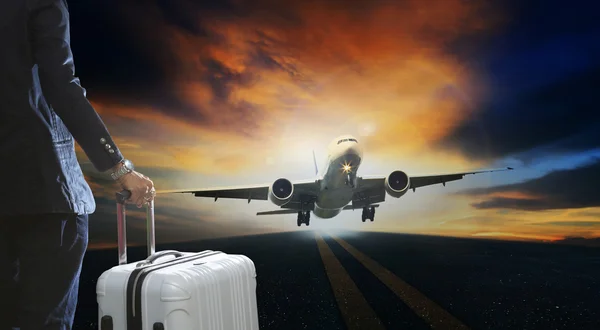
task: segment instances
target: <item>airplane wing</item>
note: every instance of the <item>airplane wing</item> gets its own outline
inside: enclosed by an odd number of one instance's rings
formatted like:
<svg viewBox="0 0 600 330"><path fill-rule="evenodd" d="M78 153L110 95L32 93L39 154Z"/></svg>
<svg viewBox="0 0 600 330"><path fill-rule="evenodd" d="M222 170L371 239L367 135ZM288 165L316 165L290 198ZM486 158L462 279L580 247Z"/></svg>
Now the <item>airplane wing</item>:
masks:
<svg viewBox="0 0 600 330"><path fill-rule="evenodd" d="M417 188L442 183L444 186L446 182L460 180L466 175L482 173L504 171L513 170L513 167L506 167L506 168L479 170L468 172L455 173L420 176L410 176L410 185L409 189L415 190Z"/></svg>
<svg viewBox="0 0 600 330"><path fill-rule="evenodd" d="M379 203L384 201L386 195L384 183L386 178L385 176L371 176L367 177L363 177L359 179L359 184L354 194L352 203L356 208L361 207L371 206L372 203ZM454 181L462 179L465 175L501 171L514 170L510 167L505 168L481 170L466 172L417 176L413 176L409 175L410 179L410 185L409 189L416 190L416 188L443 183Z"/></svg>
<svg viewBox="0 0 600 330"><path fill-rule="evenodd" d="M254 185L227 187L220 188L173 190L167 190L157 191L157 194L184 193L190 193L197 197L206 197L213 198L216 202L219 198L234 199L243 199L248 200L248 204L252 200L268 200L268 195L270 184L262 184L260 185ZM304 181L291 182L294 186L294 193L291 201L284 206L293 203L299 204L303 201L316 198L319 188L319 182L315 180L306 180Z"/></svg>
<svg viewBox="0 0 600 330"><path fill-rule="evenodd" d="M298 210L294 209L281 209L277 210L269 211L258 212L257 215L273 215L290 214L294 214L298 212ZM353 210L356 208L351 204L344 207L343 210ZM380 205L377 204L373 205L369 205L372 207L380 207L378 206Z"/></svg>
<svg viewBox="0 0 600 330"><path fill-rule="evenodd" d="M232 187L201 189L169 190L157 191L157 194L176 193L190 193L197 197L208 197L213 198L216 202L219 198L236 199L246 199L249 204L251 200L268 200L268 195L270 184L263 184L261 185L252 185ZM303 209L312 209L319 192L320 184L318 180L306 180L293 182L294 188L292 199L278 210L272 211L260 212L256 215L281 214L291 214ZM384 184L386 176L370 176L359 178L357 187L354 193L351 204L345 207L344 210L361 208L368 206L375 206L374 203L380 203L385 201L386 193ZM462 179L465 175L489 172L512 170L514 168L509 167L498 169L479 170L467 172L418 176L410 176L410 185L409 189L415 189L420 187L453 181Z"/></svg>

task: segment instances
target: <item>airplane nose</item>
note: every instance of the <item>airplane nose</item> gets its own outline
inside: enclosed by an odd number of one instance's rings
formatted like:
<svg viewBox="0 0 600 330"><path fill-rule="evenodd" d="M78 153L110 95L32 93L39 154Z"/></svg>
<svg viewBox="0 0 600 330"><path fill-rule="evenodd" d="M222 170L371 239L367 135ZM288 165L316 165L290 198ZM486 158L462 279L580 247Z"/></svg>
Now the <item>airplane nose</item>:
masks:
<svg viewBox="0 0 600 330"><path fill-rule="evenodd" d="M353 145L349 145L346 149L346 152L344 153L349 154L359 155L361 154L359 146L355 145L357 144L351 144Z"/></svg>

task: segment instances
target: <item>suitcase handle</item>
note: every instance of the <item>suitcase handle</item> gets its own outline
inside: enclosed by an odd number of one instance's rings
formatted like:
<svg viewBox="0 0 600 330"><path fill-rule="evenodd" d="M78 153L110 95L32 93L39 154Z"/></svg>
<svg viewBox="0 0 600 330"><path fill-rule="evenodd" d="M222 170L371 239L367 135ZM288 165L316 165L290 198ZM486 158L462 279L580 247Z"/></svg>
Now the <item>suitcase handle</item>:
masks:
<svg viewBox="0 0 600 330"><path fill-rule="evenodd" d="M127 190L123 190L121 191L116 193L116 197L117 203L121 204L125 204L125 203L131 196L131 191Z"/></svg>
<svg viewBox="0 0 600 330"><path fill-rule="evenodd" d="M127 200L130 198L131 194L130 190L123 190L116 193L117 211L117 223L118 245L118 255L119 265L127 264L127 251L126 228L126 209L125 205ZM155 232L154 209L154 200L153 200L146 204L146 215L147 237L147 249L149 258L155 253Z"/></svg>
<svg viewBox="0 0 600 330"><path fill-rule="evenodd" d="M158 259L164 256L170 255L174 255L177 258L184 256L184 254L178 251L172 250L165 250L156 253L150 256L144 261L141 262L137 264L137 268L138 267L146 265L151 264Z"/></svg>

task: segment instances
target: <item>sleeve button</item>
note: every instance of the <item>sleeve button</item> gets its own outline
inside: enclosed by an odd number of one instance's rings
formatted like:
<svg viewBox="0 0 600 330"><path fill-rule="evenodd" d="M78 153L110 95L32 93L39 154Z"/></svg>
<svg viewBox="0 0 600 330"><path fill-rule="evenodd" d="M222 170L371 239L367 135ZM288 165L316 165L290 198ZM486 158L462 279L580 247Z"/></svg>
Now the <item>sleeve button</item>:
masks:
<svg viewBox="0 0 600 330"><path fill-rule="evenodd" d="M105 144L105 149L107 149L107 150L111 149L111 145L109 144Z"/></svg>
<svg viewBox="0 0 600 330"><path fill-rule="evenodd" d="M105 144L106 143L106 139L105 138L101 138L100 141L101 144Z"/></svg>
<svg viewBox="0 0 600 330"><path fill-rule="evenodd" d="M114 152L114 149L110 149L107 151L111 154L115 153Z"/></svg>

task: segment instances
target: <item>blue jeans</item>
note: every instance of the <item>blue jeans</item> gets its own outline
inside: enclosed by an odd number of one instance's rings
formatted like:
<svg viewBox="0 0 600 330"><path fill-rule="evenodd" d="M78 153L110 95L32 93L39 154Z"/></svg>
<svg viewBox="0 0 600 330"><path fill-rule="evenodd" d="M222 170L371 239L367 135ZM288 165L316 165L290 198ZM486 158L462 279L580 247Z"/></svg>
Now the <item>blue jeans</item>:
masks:
<svg viewBox="0 0 600 330"><path fill-rule="evenodd" d="M88 242L88 216L72 214L46 214L35 215L0 217L0 330L10 329L31 330L71 330L77 303L81 266Z"/></svg>

